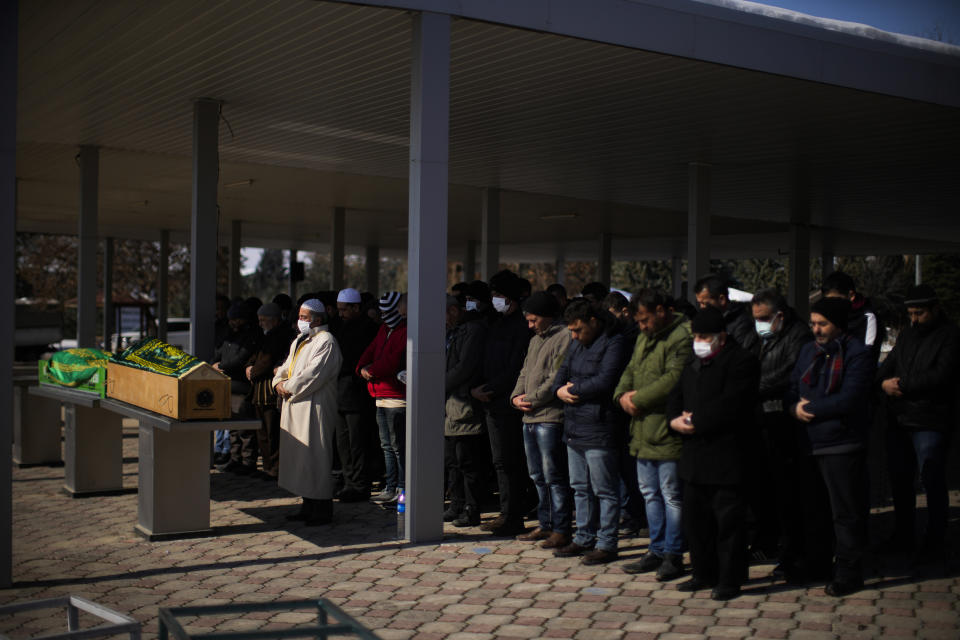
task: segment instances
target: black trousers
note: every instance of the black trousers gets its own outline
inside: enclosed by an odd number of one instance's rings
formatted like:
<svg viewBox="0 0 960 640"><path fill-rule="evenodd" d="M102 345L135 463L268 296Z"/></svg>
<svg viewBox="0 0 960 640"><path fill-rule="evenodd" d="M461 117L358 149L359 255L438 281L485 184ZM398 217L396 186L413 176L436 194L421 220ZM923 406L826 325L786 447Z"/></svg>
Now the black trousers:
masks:
<svg viewBox="0 0 960 640"><path fill-rule="evenodd" d="M862 557L867 545L867 520L869 508L867 454L866 450L848 453L813 456L807 462L808 485L804 494L805 530L805 552L804 569L813 577L829 575L832 563L834 579L845 582L857 582L862 580Z"/></svg>
<svg viewBox="0 0 960 640"><path fill-rule="evenodd" d="M468 507L479 512L480 502L483 495L483 480L482 463L483 457L481 448L485 445L483 435L465 435L463 436L445 436L445 465L447 470L449 495L452 506L462 509Z"/></svg>
<svg viewBox="0 0 960 640"><path fill-rule="evenodd" d="M369 484L367 480L366 461L365 455L367 434L371 430L362 412L341 412L336 427L336 440L344 482L344 489L365 492L369 491Z"/></svg>
<svg viewBox="0 0 960 640"><path fill-rule="evenodd" d="M760 423L760 437L757 441L762 450L752 457L756 463L749 483L748 498L753 528L751 544L762 549L778 548L780 562L787 566L794 564L802 554L803 540L802 532L803 528L801 486L802 471L800 465L802 458L797 442L795 421L783 412L764 414Z"/></svg>
<svg viewBox="0 0 960 640"><path fill-rule="evenodd" d="M683 514L684 530L690 549L693 577L706 583L727 586L741 586L747 577L747 530L745 517L747 509L745 490L739 485L706 485L686 482L683 487Z"/></svg>
<svg viewBox="0 0 960 640"><path fill-rule="evenodd" d="M274 405L267 406L255 405L256 412L261 421L261 426L257 433L257 442L262 459L263 471L272 476L277 477L279 470L279 442L281 429L280 424L281 417L280 410Z"/></svg>
<svg viewBox="0 0 960 640"><path fill-rule="evenodd" d="M522 415L518 410L511 413L487 412L486 419L493 465L497 476L501 514L509 520L522 520L527 510L526 486L529 479L527 473L525 451L522 432Z"/></svg>

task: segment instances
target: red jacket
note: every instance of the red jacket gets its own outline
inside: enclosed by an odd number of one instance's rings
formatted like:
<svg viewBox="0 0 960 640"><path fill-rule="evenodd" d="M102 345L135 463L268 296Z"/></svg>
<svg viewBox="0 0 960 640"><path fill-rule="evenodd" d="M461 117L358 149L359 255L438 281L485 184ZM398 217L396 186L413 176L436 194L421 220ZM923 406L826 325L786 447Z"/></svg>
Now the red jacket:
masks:
<svg viewBox="0 0 960 640"><path fill-rule="evenodd" d="M359 376L361 370L369 365L369 370L373 377L367 383L368 392L374 398L405 398L406 387L397 378L396 374L405 367L401 366L405 363L407 328L404 320L392 330L385 324L381 325L375 338L359 359L356 370Z"/></svg>

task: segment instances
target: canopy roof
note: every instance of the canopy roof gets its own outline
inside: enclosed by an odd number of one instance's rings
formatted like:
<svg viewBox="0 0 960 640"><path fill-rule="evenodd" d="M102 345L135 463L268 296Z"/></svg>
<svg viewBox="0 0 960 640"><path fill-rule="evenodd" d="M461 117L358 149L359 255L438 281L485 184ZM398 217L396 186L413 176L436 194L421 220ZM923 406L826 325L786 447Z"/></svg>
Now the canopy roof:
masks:
<svg viewBox="0 0 960 640"><path fill-rule="evenodd" d="M459 14L452 27L449 251L453 260L480 236L481 191L488 186L503 189L501 260L595 259L598 233L613 234L613 259L660 258L685 254L688 164L705 163L712 167L713 256L775 255L784 250L792 213L809 206L815 238L838 254L955 251L960 247L956 150L960 147L960 58L955 48L921 49L692 2L580 2L499 3L430 1L349 3L283 0L57 2L21 1L17 162L19 230L76 233L79 178L74 158L78 145L100 145L100 234L154 239L167 228L175 241L190 238L192 100L201 96L222 100L220 228L225 238L232 220L243 220L243 245L322 250L328 247L333 207L345 207L348 251L375 244L386 254L406 251L411 19L405 9L428 9Z"/></svg>

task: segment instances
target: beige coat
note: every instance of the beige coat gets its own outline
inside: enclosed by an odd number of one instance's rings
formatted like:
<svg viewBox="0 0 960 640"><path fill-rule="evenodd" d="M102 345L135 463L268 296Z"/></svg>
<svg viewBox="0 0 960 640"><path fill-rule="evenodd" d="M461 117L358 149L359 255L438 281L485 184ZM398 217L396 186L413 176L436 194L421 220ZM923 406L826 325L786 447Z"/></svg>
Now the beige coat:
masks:
<svg viewBox="0 0 960 640"><path fill-rule="evenodd" d="M293 395L283 401L281 418L279 486L296 495L313 499L333 499L332 461L335 442L335 426L337 419L337 377L341 367L342 356L337 342L324 326L312 328L310 337L298 345L298 339L291 344L289 353L273 380L273 386L284 381L284 388Z"/></svg>

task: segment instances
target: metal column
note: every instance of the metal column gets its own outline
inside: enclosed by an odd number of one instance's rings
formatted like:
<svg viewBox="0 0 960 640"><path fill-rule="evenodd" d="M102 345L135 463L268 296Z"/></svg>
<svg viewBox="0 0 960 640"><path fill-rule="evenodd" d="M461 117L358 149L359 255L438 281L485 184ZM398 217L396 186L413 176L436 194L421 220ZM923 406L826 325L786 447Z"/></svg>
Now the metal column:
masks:
<svg viewBox="0 0 960 640"><path fill-rule="evenodd" d="M682 293L682 259L675 256L671 258L672 276L672 297L676 300L680 300Z"/></svg>
<svg viewBox="0 0 960 640"><path fill-rule="evenodd" d="M463 265L462 274L462 281L468 283L474 281L476 278L476 242L472 240L467 240L466 249Z"/></svg>
<svg viewBox="0 0 960 640"><path fill-rule="evenodd" d="M366 290L371 293L376 297L379 297L379 247L370 244L366 249L365 271L366 277Z"/></svg>
<svg viewBox="0 0 960 640"><path fill-rule="evenodd" d="M611 255L612 251L611 242L611 235L606 232L600 233L599 246L599 255L597 273L597 280L603 283L609 288L611 285L611 272L612 266Z"/></svg>
<svg viewBox="0 0 960 640"><path fill-rule="evenodd" d="M14 268L16 221L16 150L18 14L19 2L0 3L0 92L0 300L7 300L0 308L0 589L12 586L12 497L11 452L13 413L13 379L15 306L8 303L15 299Z"/></svg>
<svg viewBox="0 0 960 640"><path fill-rule="evenodd" d="M788 278L788 302L796 311L801 319L807 319L809 312L809 298L810 280L809 276L810 262L810 244L809 209L805 206L800 206L793 214L790 227L789 263Z"/></svg>
<svg viewBox="0 0 960 640"><path fill-rule="evenodd" d="M194 102L193 121L193 172L191 238L191 290L190 297L191 331L190 335L191 345L190 353L203 360L209 361L213 357L215 346L215 325L218 240L217 186L219 165L218 150L218 133L220 101L208 99L199 99Z"/></svg>
<svg viewBox="0 0 960 640"><path fill-rule="evenodd" d="M242 222L239 220L233 220L231 224L231 229L229 255L228 292L228 296L233 299L242 295L241 259L242 237Z"/></svg>
<svg viewBox="0 0 960 640"><path fill-rule="evenodd" d="M566 263L564 251L560 248L555 262L556 278L556 282L565 286L565 279Z"/></svg>
<svg viewBox="0 0 960 640"><path fill-rule="evenodd" d="M114 254L114 239L111 237L105 238L103 260L103 343L107 351L112 350L111 338L114 332L114 318L115 312L113 302L113 276ZM123 327L117 328L117 334L121 333Z"/></svg>
<svg viewBox="0 0 960 640"><path fill-rule="evenodd" d="M407 536L413 543L440 540L443 535L443 446L445 355L445 300L447 268L450 26L449 15L422 12L414 18L412 64L409 195L408 313L406 447Z"/></svg>
<svg viewBox="0 0 960 640"><path fill-rule="evenodd" d="M80 210L78 231L79 239L78 261L77 336L78 347L95 347L97 328L97 294L98 210L99 148L94 146L81 146L78 156L80 171Z"/></svg>
<svg viewBox="0 0 960 640"><path fill-rule="evenodd" d="M167 322L169 311L168 280L169 266L169 230L162 230L160 234L157 279L157 306L158 338L166 343L167 340Z"/></svg>
<svg viewBox="0 0 960 640"><path fill-rule="evenodd" d="M688 286L687 295L689 300L695 304L695 295L693 284L696 280L710 271L710 235L711 231L710 198L710 166L700 163L690 163L688 175L688 248L687 253L688 265L687 272Z"/></svg>
<svg viewBox="0 0 960 640"><path fill-rule="evenodd" d="M331 290L338 291L344 288L344 247L345 237L344 233L345 215L345 207L336 207L333 214L331 228L331 250L330 254L331 268Z"/></svg>
<svg viewBox="0 0 960 640"><path fill-rule="evenodd" d="M288 272L289 276L288 283L288 294L291 299L293 304L295 305L297 300L297 283L295 277L295 267L297 260L297 249L290 249L289 252ZM294 307L293 313L295 315L300 311Z"/></svg>
<svg viewBox="0 0 960 640"><path fill-rule="evenodd" d="M499 260L501 197L500 190L496 188L485 188L482 194L481 258L481 279L488 282L490 277L499 271Z"/></svg>

